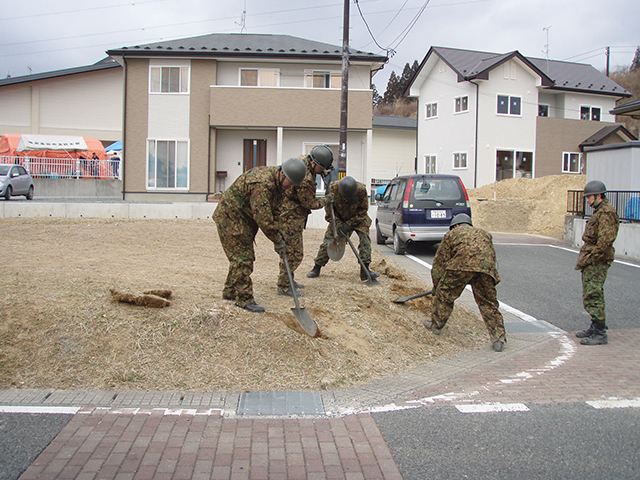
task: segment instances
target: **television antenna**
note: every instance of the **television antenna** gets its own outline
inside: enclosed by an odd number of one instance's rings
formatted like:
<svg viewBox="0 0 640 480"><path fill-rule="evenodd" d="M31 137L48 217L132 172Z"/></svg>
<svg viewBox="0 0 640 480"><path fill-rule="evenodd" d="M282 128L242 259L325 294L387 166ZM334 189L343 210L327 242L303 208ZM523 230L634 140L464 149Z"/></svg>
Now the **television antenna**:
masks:
<svg viewBox="0 0 640 480"><path fill-rule="evenodd" d="M240 23L236 22L235 23L241 27L241 29L240 33L244 33L246 29L246 0L244 0L243 12L242 13Z"/></svg>
<svg viewBox="0 0 640 480"><path fill-rule="evenodd" d="M543 50L541 51L546 54L547 68L547 75L549 72L549 31L551 27L552 26L547 26L549 27L544 27L543 29L546 33L546 43Z"/></svg>

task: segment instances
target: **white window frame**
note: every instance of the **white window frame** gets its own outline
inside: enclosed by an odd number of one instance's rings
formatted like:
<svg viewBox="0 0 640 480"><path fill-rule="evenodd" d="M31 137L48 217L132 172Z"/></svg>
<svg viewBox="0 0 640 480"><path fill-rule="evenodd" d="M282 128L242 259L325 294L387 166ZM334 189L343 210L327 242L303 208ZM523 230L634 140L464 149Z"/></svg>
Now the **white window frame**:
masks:
<svg viewBox="0 0 640 480"><path fill-rule="evenodd" d="M454 114L468 113L469 111L469 99L468 95L462 95L464 96L459 96L454 98ZM463 109L463 100L466 99L466 108Z"/></svg>
<svg viewBox="0 0 640 480"><path fill-rule="evenodd" d="M497 94L496 98L497 102L496 107L496 114L500 116L522 117L522 97L514 95L501 94ZM498 111L499 107L499 103L500 97L507 97L508 101L508 112L506 113ZM519 107L520 113L512 113L512 99L516 99L515 98L519 99Z"/></svg>
<svg viewBox="0 0 640 480"><path fill-rule="evenodd" d="M190 66L160 65L151 65L149 69L149 93L165 95L169 94L188 95L190 88ZM179 70L178 80L177 78L178 85L176 86L171 80L170 69L175 69ZM168 90L163 91L163 78L166 72L170 81L169 82Z"/></svg>
<svg viewBox="0 0 640 480"><path fill-rule="evenodd" d="M424 170L426 174L433 174L437 173L437 159L436 155L424 155Z"/></svg>
<svg viewBox="0 0 640 480"><path fill-rule="evenodd" d="M582 120L595 121L602 121L602 108L588 105L581 105L580 108L580 114L579 118ZM587 119L583 118L582 111L584 109L588 109L589 113ZM598 110L598 119L594 120L593 118L594 110Z"/></svg>
<svg viewBox="0 0 640 480"><path fill-rule="evenodd" d="M453 170L463 170L468 169L468 152L454 152L453 155ZM462 164L464 158L464 165L462 165ZM457 163L460 165L456 166L456 164Z"/></svg>
<svg viewBox="0 0 640 480"><path fill-rule="evenodd" d="M326 89L340 89L342 85L342 72L333 70L305 70L305 88ZM314 86L314 80L313 82L315 76L324 76L324 86L320 87ZM334 87L334 81L338 83Z"/></svg>
<svg viewBox="0 0 640 480"><path fill-rule="evenodd" d="M426 120L433 119L438 117L438 102L433 102L429 103L425 103L425 118ZM435 106L435 114L433 114L433 110Z"/></svg>
<svg viewBox="0 0 640 480"><path fill-rule="evenodd" d="M280 86L280 70L276 68L261 68L241 67L238 71L238 86L252 87L275 88ZM242 75L243 71L253 71L257 72L257 85L242 85ZM276 73L276 85L262 85L262 72L267 73Z"/></svg>
<svg viewBox="0 0 640 480"><path fill-rule="evenodd" d="M577 152L563 152L562 163L562 173L571 174L581 174L583 167L583 157L581 153ZM577 156L578 162L578 171L572 171L570 167L572 162L571 161L571 156ZM567 165L570 168L566 168Z"/></svg>
<svg viewBox="0 0 640 480"><path fill-rule="evenodd" d="M146 176L146 190L175 191L189 191L190 169L190 141L187 139L162 139L148 138L146 143L147 147ZM159 142L173 143L175 150L173 181L174 185L158 186L158 166L157 155ZM176 167L179 162L184 162L184 168L186 168L184 175L184 181L180 181L182 176L179 171L182 166ZM151 158L153 153L153 171L152 173Z"/></svg>

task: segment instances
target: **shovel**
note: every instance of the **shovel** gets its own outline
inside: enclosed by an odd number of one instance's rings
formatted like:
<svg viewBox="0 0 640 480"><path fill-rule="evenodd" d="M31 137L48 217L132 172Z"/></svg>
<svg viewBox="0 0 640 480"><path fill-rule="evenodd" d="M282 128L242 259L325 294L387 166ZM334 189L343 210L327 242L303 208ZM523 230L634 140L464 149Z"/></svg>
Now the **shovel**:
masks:
<svg viewBox="0 0 640 480"><path fill-rule="evenodd" d="M370 286L377 285L381 285L379 281L371 276L368 268L366 267L359 254L349 237L340 237L342 238L346 238L346 240L349 244L360 263L362 267L367 273L368 280L367 280L366 284Z"/></svg>
<svg viewBox="0 0 640 480"><path fill-rule="evenodd" d="M399 297L392 301L395 303L397 303L401 304L414 299L429 295L433 293L433 289L429 291L425 292L416 295L405 297Z"/></svg>
<svg viewBox="0 0 640 480"><path fill-rule="evenodd" d="M330 205L330 209L334 238L327 241L327 253L330 259L334 261L339 261L343 257L345 249L345 244L344 237L338 236L337 231L335 219L335 215L334 210L332 202Z"/></svg>
<svg viewBox="0 0 640 480"><path fill-rule="evenodd" d="M295 317L300 325L309 336L316 337L318 333L317 326L316 324L305 309L300 307L298 297L294 285L295 285L287 257L285 252L283 252L282 256L288 274L290 285L290 289L292 292L295 304L295 307L291 309Z"/></svg>

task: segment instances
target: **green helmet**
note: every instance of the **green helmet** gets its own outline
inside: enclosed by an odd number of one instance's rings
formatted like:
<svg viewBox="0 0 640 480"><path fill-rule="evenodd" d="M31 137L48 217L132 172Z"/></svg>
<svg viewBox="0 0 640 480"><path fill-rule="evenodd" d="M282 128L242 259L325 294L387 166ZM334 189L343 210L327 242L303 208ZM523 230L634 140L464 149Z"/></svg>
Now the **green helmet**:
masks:
<svg viewBox="0 0 640 480"><path fill-rule="evenodd" d="M607 192L606 187L604 183L600 181L596 180L592 180L587 183L584 189L584 195L592 195L603 194Z"/></svg>
<svg viewBox="0 0 640 480"><path fill-rule="evenodd" d="M289 179L294 186L298 187L301 185L304 178L306 174L306 167L303 161L296 157L292 157L283 162L282 166L282 170L287 179Z"/></svg>
<svg viewBox="0 0 640 480"><path fill-rule="evenodd" d="M357 184L354 178L350 176L346 176L338 182L338 189L341 195L347 199L351 199L355 197L358 189Z"/></svg>
<svg viewBox="0 0 640 480"><path fill-rule="evenodd" d="M313 162L320 166L325 170L329 170L332 169L333 157L333 153L330 148L326 145L319 145L314 147L313 147L310 153L310 156Z"/></svg>
<svg viewBox="0 0 640 480"><path fill-rule="evenodd" d="M473 225L470 216L466 214L462 213L457 215L452 219L450 226L450 229L457 225L464 223L466 223L472 226Z"/></svg>

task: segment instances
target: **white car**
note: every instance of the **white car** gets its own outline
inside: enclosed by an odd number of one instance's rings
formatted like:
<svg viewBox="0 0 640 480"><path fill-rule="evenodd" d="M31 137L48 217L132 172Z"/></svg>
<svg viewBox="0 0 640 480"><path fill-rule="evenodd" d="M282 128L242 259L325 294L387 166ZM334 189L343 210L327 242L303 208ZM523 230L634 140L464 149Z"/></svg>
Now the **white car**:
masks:
<svg viewBox="0 0 640 480"><path fill-rule="evenodd" d="M11 196L20 195L24 195L28 200L32 200L34 196L34 185L33 180L30 174L22 165L4 164L0 164L0 197L4 197L5 201L10 200Z"/></svg>

